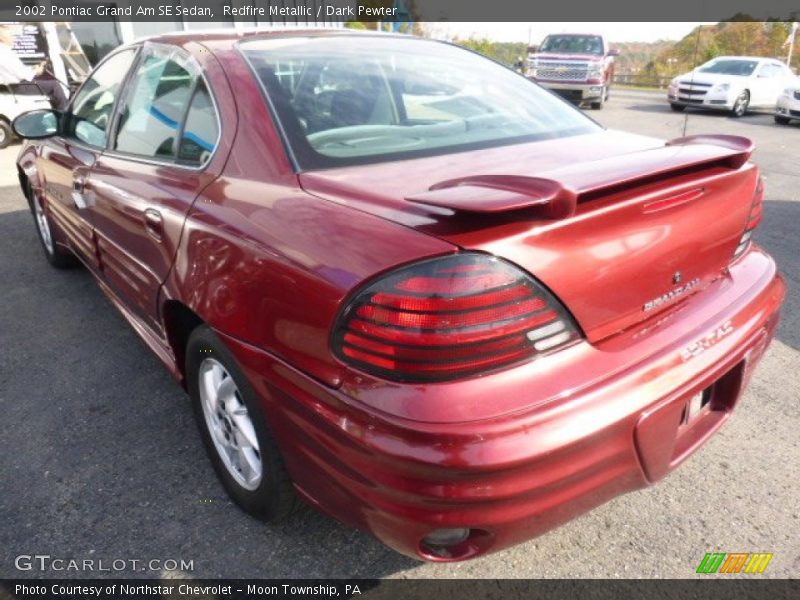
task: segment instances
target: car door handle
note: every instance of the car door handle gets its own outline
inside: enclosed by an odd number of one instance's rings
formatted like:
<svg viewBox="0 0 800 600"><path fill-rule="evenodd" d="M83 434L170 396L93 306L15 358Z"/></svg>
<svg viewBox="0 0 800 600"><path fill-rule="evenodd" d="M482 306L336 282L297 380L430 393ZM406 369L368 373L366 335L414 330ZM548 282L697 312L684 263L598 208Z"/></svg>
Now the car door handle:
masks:
<svg viewBox="0 0 800 600"><path fill-rule="evenodd" d="M144 211L144 226L147 233L157 241L161 241L163 234L163 219L160 212L151 208L149 208Z"/></svg>
<svg viewBox="0 0 800 600"><path fill-rule="evenodd" d="M71 196L74 203L78 209L86 209L90 203L85 193L87 186L85 177L81 176L75 176L73 180L72 191Z"/></svg>

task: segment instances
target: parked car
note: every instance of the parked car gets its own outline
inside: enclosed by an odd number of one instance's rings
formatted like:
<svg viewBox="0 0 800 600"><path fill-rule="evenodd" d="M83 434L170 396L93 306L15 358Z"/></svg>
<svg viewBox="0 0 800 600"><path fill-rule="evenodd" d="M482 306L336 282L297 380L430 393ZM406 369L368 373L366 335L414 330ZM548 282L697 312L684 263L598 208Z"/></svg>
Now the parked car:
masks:
<svg viewBox="0 0 800 600"><path fill-rule="evenodd" d="M777 99L789 84L796 81L795 74L783 63L772 58L723 56L714 59L689 72L674 78L668 87L668 100L672 109L676 111L682 111L689 107L728 111L733 117L742 117L751 108L766 108L774 110Z"/></svg>
<svg viewBox="0 0 800 600"><path fill-rule="evenodd" d="M585 34L565 33L546 36L538 48L532 47L529 53L529 76L538 83L578 104L588 102L593 109L601 109L609 96L614 74L614 57L619 54L617 50L611 49L604 37L598 34Z"/></svg>
<svg viewBox="0 0 800 600"><path fill-rule="evenodd" d="M14 138L11 124L16 117L26 112L37 109L50 107L50 100L33 84L0 84L0 149L4 148L11 144Z"/></svg>
<svg viewBox="0 0 800 600"><path fill-rule="evenodd" d="M797 80L794 85L786 88L778 98L774 118L775 122L779 124L787 124L792 120L800 120L800 80Z"/></svg>
<svg viewBox="0 0 800 600"><path fill-rule="evenodd" d="M29 200L45 257L56 268L79 261L189 394L208 454L227 492L246 512L266 520L287 516L300 498L346 523L366 529L400 553L432 561L459 561L529 539L616 496L655 483L682 462L728 419L775 331L785 287L773 261L750 237L760 220L764 190L748 139L732 136L695 136L668 141L605 130L574 108L513 71L453 45L403 36L296 30L266 33L172 34L121 48L106 58L74 96L66 114L37 110L15 120L16 132L32 139L18 157L20 183Z"/></svg>

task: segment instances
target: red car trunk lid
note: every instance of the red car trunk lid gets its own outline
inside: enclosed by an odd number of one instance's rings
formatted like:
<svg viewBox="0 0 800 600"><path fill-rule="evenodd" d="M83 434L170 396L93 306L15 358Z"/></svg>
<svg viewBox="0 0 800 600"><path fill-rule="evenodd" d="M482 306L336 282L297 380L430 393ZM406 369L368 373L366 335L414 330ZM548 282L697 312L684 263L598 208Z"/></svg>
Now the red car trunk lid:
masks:
<svg viewBox="0 0 800 600"><path fill-rule="evenodd" d="M466 249L482 250L508 259L529 271L556 294L573 314L590 341L598 340L654 316L697 292L723 274L743 233L757 181L757 170L746 162L753 148L746 139L730 137L685 138L666 143L638 136L608 132L598 134L445 156L302 174L299 180L307 191L377 214L441 238Z"/></svg>

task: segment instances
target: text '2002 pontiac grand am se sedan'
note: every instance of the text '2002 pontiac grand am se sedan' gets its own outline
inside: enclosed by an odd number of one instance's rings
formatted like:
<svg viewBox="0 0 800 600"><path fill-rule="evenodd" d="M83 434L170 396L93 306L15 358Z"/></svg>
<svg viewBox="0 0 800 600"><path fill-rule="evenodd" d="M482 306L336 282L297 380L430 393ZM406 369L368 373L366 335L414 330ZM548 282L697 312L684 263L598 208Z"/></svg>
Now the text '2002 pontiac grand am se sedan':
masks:
<svg viewBox="0 0 800 600"><path fill-rule="evenodd" d="M29 200L46 257L57 268L79 260L191 396L206 448L225 489L244 510L267 521L289 514L300 498L344 522L365 529L402 554L433 561L463 560L529 539L622 493L654 483L677 466L726 421L775 332L785 288L772 259L749 239L762 214L763 187L748 139L731 136L686 137L668 142L603 129L578 110L509 69L452 45L400 36L296 31L169 35L121 48L106 58L73 97L67 112L37 111L18 117L14 128L29 141L18 156L19 179Z"/></svg>

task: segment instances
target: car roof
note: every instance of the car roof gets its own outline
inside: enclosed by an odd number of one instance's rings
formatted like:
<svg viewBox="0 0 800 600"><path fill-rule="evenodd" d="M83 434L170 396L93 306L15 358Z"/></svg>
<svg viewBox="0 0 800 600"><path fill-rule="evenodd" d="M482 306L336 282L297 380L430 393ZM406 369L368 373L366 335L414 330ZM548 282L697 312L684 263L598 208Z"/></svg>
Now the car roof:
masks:
<svg viewBox="0 0 800 600"><path fill-rule="evenodd" d="M216 28L200 30L170 32L141 37L131 42L134 44L146 41L158 43L181 45L191 42L216 42L223 43L227 40L232 44L244 39L250 38L275 36L276 37L331 37L345 35L377 35L403 37L414 37L386 32L370 31L362 31L344 28L314 27L264 26L255 26L243 28L228 28L224 29Z"/></svg>
<svg viewBox="0 0 800 600"><path fill-rule="evenodd" d="M777 59L771 57L747 56L718 56L711 60L729 59L738 60L745 60L763 62L770 62L784 65L785 63Z"/></svg>

